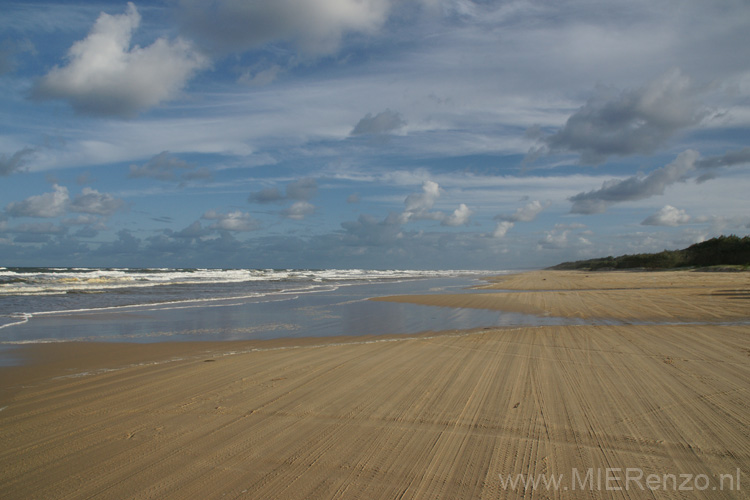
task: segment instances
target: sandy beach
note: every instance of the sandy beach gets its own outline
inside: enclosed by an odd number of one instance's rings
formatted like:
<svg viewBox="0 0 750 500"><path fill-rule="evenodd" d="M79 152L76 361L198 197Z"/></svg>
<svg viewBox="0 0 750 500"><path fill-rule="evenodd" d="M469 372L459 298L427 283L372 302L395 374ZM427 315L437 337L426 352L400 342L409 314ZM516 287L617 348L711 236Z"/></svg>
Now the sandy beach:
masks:
<svg viewBox="0 0 750 500"><path fill-rule="evenodd" d="M443 306L491 309L592 320L584 325L514 327L426 333L408 336L314 338L264 341L131 344L72 342L29 346L20 351L27 364L0 368L0 498L115 498L400 499L603 498L750 498L750 273L624 272L595 273L539 271L497 278L475 293L393 297L382 299ZM539 483L524 490L520 480Z"/></svg>

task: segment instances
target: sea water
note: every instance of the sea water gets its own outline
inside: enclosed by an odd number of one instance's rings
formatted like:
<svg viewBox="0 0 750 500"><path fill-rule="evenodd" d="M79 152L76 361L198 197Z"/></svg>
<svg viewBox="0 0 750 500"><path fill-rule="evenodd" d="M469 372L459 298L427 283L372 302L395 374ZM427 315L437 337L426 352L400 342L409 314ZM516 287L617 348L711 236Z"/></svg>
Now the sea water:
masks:
<svg viewBox="0 0 750 500"><path fill-rule="evenodd" d="M437 307L370 301L370 297L400 294L463 293L489 275L499 275L504 271L431 271L216 269L99 269L77 268L0 268L0 344L7 346L39 342L76 341L122 341L133 342L266 339L284 337L309 337L411 333L519 324L547 324L560 320L496 311Z"/></svg>

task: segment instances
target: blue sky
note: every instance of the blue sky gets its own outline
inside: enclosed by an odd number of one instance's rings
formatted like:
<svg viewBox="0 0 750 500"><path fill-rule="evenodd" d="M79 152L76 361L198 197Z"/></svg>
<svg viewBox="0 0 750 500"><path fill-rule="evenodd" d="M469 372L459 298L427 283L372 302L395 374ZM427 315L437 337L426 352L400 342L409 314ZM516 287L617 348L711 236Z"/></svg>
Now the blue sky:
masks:
<svg viewBox="0 0 750 500"><path fill-rule="evenodd" d="M0 266L70 266L317 268L453 268L512 269L545 266L567 260L683 247L720 234L750 234L750 8L745 0L616 1L588 0L534 1L408 0L175 0L163 2L3 2L0 38Z"/></svg>

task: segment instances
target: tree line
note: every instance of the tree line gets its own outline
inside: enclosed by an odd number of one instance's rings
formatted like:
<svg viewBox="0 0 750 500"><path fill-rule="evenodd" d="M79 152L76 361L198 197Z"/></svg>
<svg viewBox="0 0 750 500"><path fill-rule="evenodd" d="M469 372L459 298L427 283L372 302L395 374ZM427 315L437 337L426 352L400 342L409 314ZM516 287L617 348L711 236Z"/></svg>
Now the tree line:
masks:
<svg viewBox="0 0 750 500"><path fill-rule="evenodd" d="M716 237L709 240L694 244L682 250L666 250L656 253L647 253L599 258L562 263L550 268L557 270L580 270L631 269L639 268L650 269L701 268L715 266L729 266L747 268L750 264L750 236L739 237L734 235Z"/></svg>

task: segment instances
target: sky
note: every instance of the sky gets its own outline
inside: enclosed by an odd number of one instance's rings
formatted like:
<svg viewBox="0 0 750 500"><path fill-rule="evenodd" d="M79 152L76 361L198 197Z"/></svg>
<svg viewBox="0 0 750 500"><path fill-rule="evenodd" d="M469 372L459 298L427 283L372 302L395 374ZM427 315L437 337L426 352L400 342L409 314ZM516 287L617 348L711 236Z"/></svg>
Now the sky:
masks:
<svg viewBox="0 0 750 500"><path fill-rule="evenodd" d="M578 259L681 248L720 234L750 234L750 5L746 0L508 0L312 0L22 1L3 1L0 18L0 266L444 269L530 269Z"/></svg>

